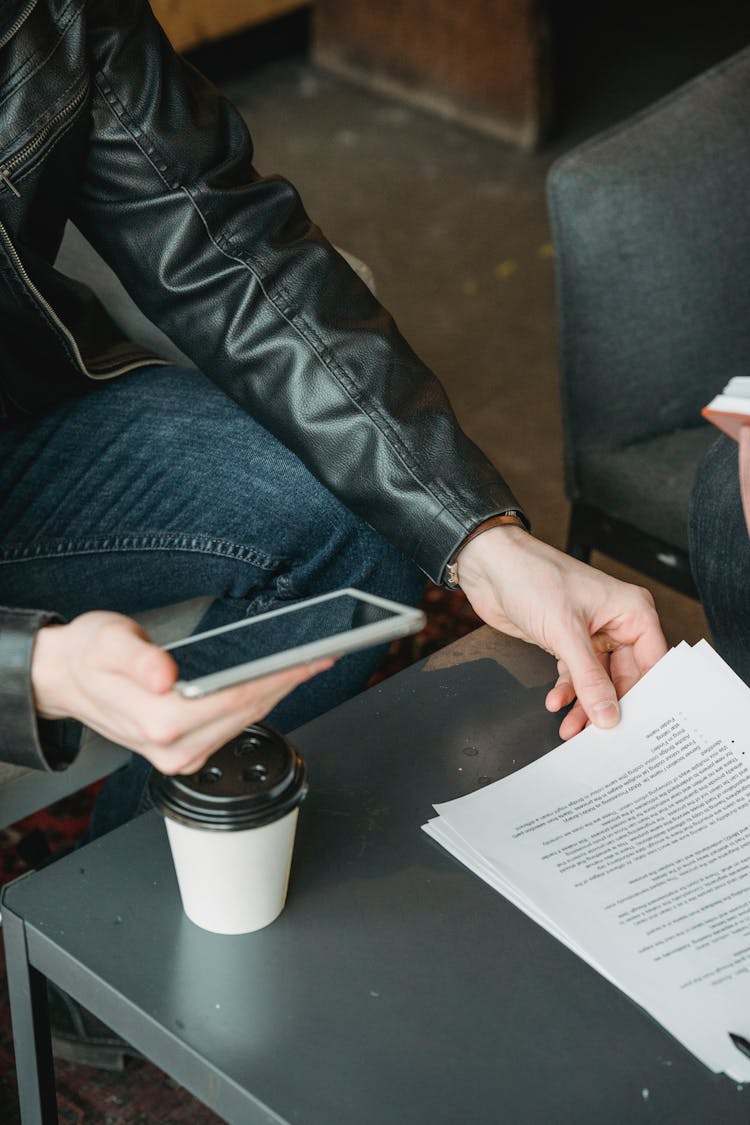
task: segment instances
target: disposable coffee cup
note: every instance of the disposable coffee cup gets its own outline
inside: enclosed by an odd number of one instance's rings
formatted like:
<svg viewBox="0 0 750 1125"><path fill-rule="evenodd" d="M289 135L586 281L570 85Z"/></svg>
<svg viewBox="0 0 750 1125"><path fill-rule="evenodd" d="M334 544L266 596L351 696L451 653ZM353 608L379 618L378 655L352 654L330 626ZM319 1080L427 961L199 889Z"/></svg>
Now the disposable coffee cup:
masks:
<svg viewBox="0 0 750 1125"><path fill-rule="evenodd" d="M149 786L154 806L163 813L185 914L198 926L216 933L237 934L257 931L277 919L285 904L299 806L308 790L305 766L301 757L285 738L262 724L250 727L214 754L197 774L168 776L152 771Z"/></svg>

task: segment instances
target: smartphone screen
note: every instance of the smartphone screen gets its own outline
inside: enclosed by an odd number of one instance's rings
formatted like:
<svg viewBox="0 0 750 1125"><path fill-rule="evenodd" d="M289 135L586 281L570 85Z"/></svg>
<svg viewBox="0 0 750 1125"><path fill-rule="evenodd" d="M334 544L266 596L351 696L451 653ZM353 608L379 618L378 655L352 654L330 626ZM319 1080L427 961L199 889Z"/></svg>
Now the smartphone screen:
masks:
<svg viewBox="0 0 750 1125"><path fill-rule="evenodd" d="M305 601L166 646L179 667L178 688L186 694L197 694L195 690L188 691L197 681L204 690L213 690L281 667L290 666L326 653L349 651L370 644L376 644L413 631L423 623L423 615L412 608L348 590Z"/></svg>

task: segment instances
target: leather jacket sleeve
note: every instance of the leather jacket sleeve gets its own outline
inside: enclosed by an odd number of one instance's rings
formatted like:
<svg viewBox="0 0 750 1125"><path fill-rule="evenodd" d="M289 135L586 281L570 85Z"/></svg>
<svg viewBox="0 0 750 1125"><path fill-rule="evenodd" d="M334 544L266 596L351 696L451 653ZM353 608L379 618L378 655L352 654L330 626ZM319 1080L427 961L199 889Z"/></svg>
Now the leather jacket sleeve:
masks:
<svg viewBox="0 0 750 1125"><path fill-rule="evenodd" d="M45 625L60 623L61 619L55 614L38 610L0 607L0 667L2 671L0 682L0 711L2 718L0 725L0 761L32 768L47 770L64 768L76 756L82 728L76 723L65 721L55 722L39 718L34 709L31 681L31 657L37 631Z"/></svg>
<svg viewBox="0 0 750 1125"><path fill-rule="evenodd" d="M258 175L252 164L252 143L239 113L203 78L172 51L144 0L90 0L86 10L93 75L92 138L73 220L119 276L143 311L210 377L304 461L317 476L353 510L411 556L434 581L441 582L445 565L468 531L488 517L519 506L499 473L460 429L441 386L403 339L391 318L307 216L294 187L279 177Z"/></svg>
<svg viewBox="0 0 750 1125"><path fill-rule="evenodd" d="M445 566L468 532L491 516L519 506L500 474L461 430L439 383L404 341L392 319L308 217L293 186L280 177L259 175L253 167L252 144L243 120L225 98L172 51L144 0L82 0L87 61L80 56L80 37L63 36L57 57L45 65L90 71L91 109L89 142L70 156L75 197L51 200L71 218L117 274L142 310L211 378L290 449L353 510L412 557L434 581L443 580ZM0 670L4 720L0 732L0 760L45 769L59 769L74 756L80 731L77 724L51 723L35 716L31 686L31 659L36 630L57 619L52 613L0 608ZM67 20L78 3L58 6Z"/></svg>

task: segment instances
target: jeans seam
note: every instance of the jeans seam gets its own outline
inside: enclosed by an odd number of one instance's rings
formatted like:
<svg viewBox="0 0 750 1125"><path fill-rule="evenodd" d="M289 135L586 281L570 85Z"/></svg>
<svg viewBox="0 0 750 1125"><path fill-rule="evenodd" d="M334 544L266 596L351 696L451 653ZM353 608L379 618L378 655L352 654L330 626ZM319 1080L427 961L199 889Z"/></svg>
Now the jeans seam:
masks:
<svg viewBox="0 0 750 1125"><path fill-rule="evenodd" d="M90 536L65 541L43 542L38 544L0 547L0 564L82 555L132 551L136 552L169 550L218 556L252 564L264 570L277 571L285 565L285 559L271 557L253 547L222 539L216 536L164 533L145 533L138 534L117 533L101 536Z"/></svg>

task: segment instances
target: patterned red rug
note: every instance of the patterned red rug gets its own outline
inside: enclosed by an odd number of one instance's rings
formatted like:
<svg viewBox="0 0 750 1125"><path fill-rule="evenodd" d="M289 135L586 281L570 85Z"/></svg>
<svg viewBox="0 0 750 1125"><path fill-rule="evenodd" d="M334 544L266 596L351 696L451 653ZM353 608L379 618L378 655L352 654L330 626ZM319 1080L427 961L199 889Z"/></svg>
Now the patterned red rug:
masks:
<svg viewBox="0 0 750 1125"><path fill-rule="evenodd" d="M132 1061L121 1074L56 1062L59 1118L62 1125L215 1125L221 1120L159 1070L145 1061ZM0 832L0 883L5 883L35 866L47 851L55 852L78 839L85 829L99 785L90 787ZM419 634L394 643L372 682L379 682L476 628L480 623L462 593L430 587L423 602L428 626ZM0 1125L20 1125L4 963L0 949Z"/></svg>

